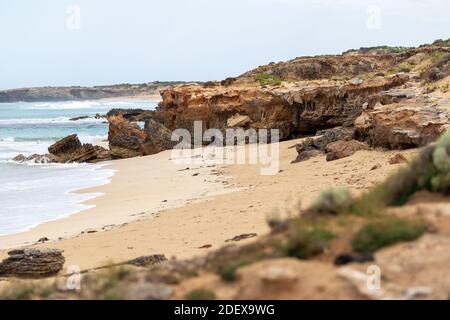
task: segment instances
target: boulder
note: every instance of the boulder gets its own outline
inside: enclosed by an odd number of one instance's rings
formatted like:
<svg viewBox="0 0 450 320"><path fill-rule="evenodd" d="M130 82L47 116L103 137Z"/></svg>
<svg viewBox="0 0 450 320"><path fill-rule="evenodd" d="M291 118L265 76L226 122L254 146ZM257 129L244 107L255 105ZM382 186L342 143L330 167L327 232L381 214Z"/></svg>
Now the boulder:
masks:
<svg viewBox="0 0 450 320"><path fill-rule="evenodd" d="M80 163L85 162L95 162L110 159L109 151L102 147L98 146L94 146L91 144L81 144L76 134L67 137L57 142L48 148L50 154L47 156L50 160L49 162L65 163L78 162ZM37 156L36 159L31 159L36 162L41 156Z"/></svg>
<svg viewBox="0 0 450 320"><path fill-rule="evenodd" d="M62 156L69 153L73 153L74 152L82 147L82 145L78 138L76 134L72 134L58 141L52 145L48 148L49 153L55 156Z"/></svg>
<svg viewBox="0 0 450 320"><path fill-rule="evenodd" d="M44 249L29 248L14 250L8 252L9 257L3 260L0 264L0 274L2 275L37 278L55 275L62 269L65 262L65 259L62 253L62 250L54 249Z"/></svg>
<svg viewBox="0 0 450 320"><path fill-rule="evenodd" d="M349 127L335 127L335 128L323 130L318 131L316 136L311 138L307 138L302 141L296 145L296 150L298 154L297 159L293 162L298 162L307 160L312 157L322 154L330 143L340 140L348 140L353 139L354 135L354 129Z"/></svg>
<svg viewBox="0 0 450 320"><path fill-rule="evenodd" d="M130 109L114 108L109 111L106 115L107 118L114 116L119 116L120 114L123 118L132 122L145 121L148 119L153 117L154 112L149 110L139 109Z"/></svg>
<svg viewBox="0 0 450 320"><path fill-rule="evenodd" d="M167 258L162 254L157 254L153 255L147 256L142 256L129 261L127 263L135 266L144 267L152 266L159 263L167 261Z"/></svg>
<svg viewBox="0 0 450 320"><path fill-rule="evenodd" d="M79 117L74 117L69 119L69 121L77 121L91 118L88 116L77 116Z"/></svg>
<svg viewBox="0 0 450 320"><path fill-rule="evenodd" d="M227 120L227 126L231 128L242 127L244 127L251 121L249 116L245 115L235 114L235 115Z"/></svg>
<svg viewBox="0 0 450 320"><path fill-rule="evenodd" d="M114 158L127 158L144 155L144 151L143 146L146 136L143 130L140 129L139 126L124 119L122 115L115 116L108 117L109 127L109 132L108 136L110 155Z"/></svg>
<svg viewBox="0 0 450 320"><path fill-rule="evenodd" d="M339 159L350 156L360 150L368 150L368 144L355 140L348 140L350 141L342 140L339 141L333 142L327 145L325 150L326 152L326 160L331 161Z"/></svg>
<svg viewBox="0 0 450 320"><path fill-rule="evenodd" d="M145 128L144 131L146 136L143 147L145 155L148 155L158 153L165 150L172 149L178 142L178 140L172 141L172 132L166 127L162 124L152 119L148 119L145 124Z"/></svg>
<svg viewBox="0 0 450 320"><path fill-rule="evenodd" d="M394 165L394 164L407 163L408 161L405 156L404 156L401 154L397 154L393 156L389 159L389 164Z"/></svg>
<svg viewBox="0 0 450 320"><path fill-rule="evenodd" d="M449 120L449 112L442 108L432 107L414 104L406 106L388 105L364 112L355 120L355 125L356 135L360 138L365 140L372 146L393 149L400 149L423 146L436 140L440 135L446 131Z"/></svg>
<svg viewBox="0 0 450 320"><path fill-rule="evenodd" d="M53 162L53 161L50 155L46 154L46 155L33 154L28 156L22 155L24 154L20 154L15 157L11 160L16 161L22 163L27 162L31 162L35 163L42 164Z"/></svg>

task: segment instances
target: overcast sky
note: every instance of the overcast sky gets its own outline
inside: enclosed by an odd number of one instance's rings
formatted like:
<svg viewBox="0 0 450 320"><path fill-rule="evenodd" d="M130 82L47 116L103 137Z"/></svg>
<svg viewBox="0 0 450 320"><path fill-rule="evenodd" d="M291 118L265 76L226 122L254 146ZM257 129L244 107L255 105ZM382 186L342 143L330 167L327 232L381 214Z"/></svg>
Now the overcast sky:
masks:
<svg viewBox="0 0 450 320"><path fill-rule="evenodd" d="M138 83L156 80L218 80L238 75L254 67L273 61L285 60L304 55L335 53L362 46L391 45L414 46L450 36L450 1L445 0L264 0L21 0L0 0L0 88L10 88L53 85L88 85L122 83Z"/></svg>

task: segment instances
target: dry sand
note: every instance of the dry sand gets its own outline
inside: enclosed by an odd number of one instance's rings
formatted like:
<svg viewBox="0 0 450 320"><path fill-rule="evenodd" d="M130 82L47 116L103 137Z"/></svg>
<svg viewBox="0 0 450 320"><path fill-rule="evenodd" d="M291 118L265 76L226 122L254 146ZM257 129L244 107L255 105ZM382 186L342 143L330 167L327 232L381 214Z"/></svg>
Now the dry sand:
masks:
<svg viewBox="0 0 450 320"><path fill-rule="evenodd" d="M255 233L261 235L267 232L266 216L277 212L282 215L299 213L299 200L304 207L313 200L321 190L334 186L347 186L354 192L364 191L383 179L400 166L388 164L388 159L396 153L402 153L410 158L417 151L361 151L350 157L330 162L326 161L323 155L304 162L291 164L296 157L295 140L280 143L280 171L277 175L262 176L258 165L229 165L225 166L175 165L170 159L170 151L151 156L115 161L107 164L117 171L110 184L82 192L100 192L105 194L88 202L96 207L63 219L41 225L28 232L0 238L0 258L6 257L6 248L15 248L27 242L39 247L63 248L67 265L78 265L83 269L101 266L113 262L122 262L139 256L161 253L168 257L187 258L203 254L224 245L226 240L244 233ZM34 244L40 237L48 237L52 241L42 244ZM208 250L199 248L210 244ZM85 232L88 230L98 231L94 233ZM238 242L245 243L254 239ZM374 165L380 166L373 170Z"/></svg>

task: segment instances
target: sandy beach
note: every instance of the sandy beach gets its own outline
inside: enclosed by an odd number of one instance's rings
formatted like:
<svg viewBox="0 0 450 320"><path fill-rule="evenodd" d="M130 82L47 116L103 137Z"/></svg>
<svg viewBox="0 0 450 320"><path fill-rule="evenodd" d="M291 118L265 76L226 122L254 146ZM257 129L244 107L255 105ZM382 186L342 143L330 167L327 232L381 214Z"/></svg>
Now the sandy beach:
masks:
<svg viewBox="0 0 450 320"><path fill-rule="evenodd" d="M243 164L235 165L179 165L171 161L171 151L166 151L155 155L109 162L105 164L116 171L109 184L81 192L103 194L85 204L96 206L63 219L42 224L29 231L9 236L0 237L0 258L6 257L6 250L25 245L63 249L67 266L78 265L82 270L129 260L139 256L162 253L168 257L187 258L200 255L223 246L226 240L245 233L254 233L261 235L269 231L265 220L268 214L297 214L300 205L305 206L313 200L321 190L334 186L346 186L354 192L364 191L383 179L390 173L397 169L399 165L389 165L388 159L399 151L361 151L350 157L327 163L323 155L300 163L290 163L296 158L296 151L293 147L298 140L280 142L280 169L278 174L262 176L258 165ZM41 237L46 237L51 241L44 243L36 243ZM410 150L401 152L408 157L417 151ZM252 238L238 243L245 243L257 238ZM376 170L372 170L375 165L380 165Z"/></svg>

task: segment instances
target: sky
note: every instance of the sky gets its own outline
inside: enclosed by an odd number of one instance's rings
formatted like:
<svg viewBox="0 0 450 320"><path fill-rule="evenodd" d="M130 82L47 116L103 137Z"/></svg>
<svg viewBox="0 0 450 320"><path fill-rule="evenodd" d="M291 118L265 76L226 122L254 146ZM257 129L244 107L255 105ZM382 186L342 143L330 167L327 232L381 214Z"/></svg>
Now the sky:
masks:
<svg viewBox="0 0 450 320"><path fill-rule="evenodd" d="M302 55L338 54L348 49L378 45L415 46L450 36L450 0L232 0L4 0L0 1L0 89L40 86L73 85L93 85L123 83L142 83L156 80L165 81L172 80L197 81L218 80L237 75L263 64L291 59Z"/></svg>

